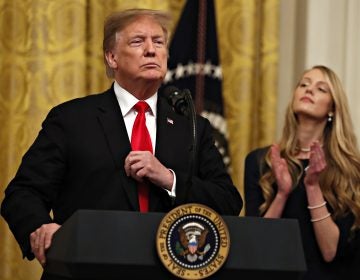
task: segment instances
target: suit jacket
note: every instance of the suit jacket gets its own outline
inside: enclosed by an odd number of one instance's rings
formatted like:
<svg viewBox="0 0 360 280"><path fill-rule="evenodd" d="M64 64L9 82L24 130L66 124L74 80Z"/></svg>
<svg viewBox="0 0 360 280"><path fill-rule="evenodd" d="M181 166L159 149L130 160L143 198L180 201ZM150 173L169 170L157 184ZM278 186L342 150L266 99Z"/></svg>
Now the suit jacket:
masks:
<svg viewBox="0 0 360 280"><path fill-rule="evenodd" d="M131 148L125 125L113 88L104 92L72 100L54 107L48 114L36 139L24 156L17 173L5 191L5 198L2 204L1 213L8 223L25 256L29 259L34 258L30 248L29 237L30 233L43 224L54 222L62 225L77 209L95 209L139 211L136 181L125 174L124 161ZM172 200L166 191L160 187L151 185L149 205L150 211L159 212L166 212L181 204L193 202L206 205L223 215L238 215L242 207L242 199L226 170L220 154L215 146L209 121L201 117L197 116L197 149L192 176L189 178L192 141L191 123L183 116L176 114L163 97L159 96L157 107L157 129L155 155L162 164L176 172L176 199ZM190 189L187 183L191 177ZM52 210L53 218L48 214Z"/></svg>

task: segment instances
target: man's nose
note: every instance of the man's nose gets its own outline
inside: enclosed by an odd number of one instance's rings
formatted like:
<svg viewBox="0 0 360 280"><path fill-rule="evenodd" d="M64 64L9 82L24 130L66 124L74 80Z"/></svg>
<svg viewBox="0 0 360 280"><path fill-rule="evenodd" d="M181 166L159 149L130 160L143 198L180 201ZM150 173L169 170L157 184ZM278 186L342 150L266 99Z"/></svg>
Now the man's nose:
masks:
<svg viewBox="0 0 360 280"><path fill-rule="evenodd" d="M154 45L154 42L150 40L146 41L144 52L145 54L145 56L155 56L156 49Z"/></svg>

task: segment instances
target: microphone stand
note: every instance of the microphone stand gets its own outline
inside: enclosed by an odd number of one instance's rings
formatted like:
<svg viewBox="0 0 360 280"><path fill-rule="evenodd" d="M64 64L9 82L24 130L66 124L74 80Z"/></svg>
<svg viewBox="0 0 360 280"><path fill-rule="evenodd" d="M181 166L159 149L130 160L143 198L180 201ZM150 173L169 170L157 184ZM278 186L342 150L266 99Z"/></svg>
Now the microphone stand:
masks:
<svg viewBox="0 0 360 280"><path fill-rule="evenodd" d="M192 131L191 140L192 143L190 148L189 169L187 178L185 180L185 185L184 198L185 202L188 199L190 190L192 185L192 176L194 172L194 168L196 159L197 144L196 121L196 110L193 101L191 93L189 89L185 89L181 91L177 88L173 86L170 86L165 89L164 93L167 97L168 103L172 106L175 111L181 115L184 115L190 122L191 127Z"/></svg>
<svg viewBox="0 0 360 280"><path fill-rule="evenodd" d="M184 89L185 99L188 105L188 109L187 116L189 118L191 127L192 129L192 142L191 149L190 166L187 181L187 189L185 193L185 198L189 198L189 192L192 185L192 176L194 172L194 168L196 159L197 143L196 122L196 112L195 108L190 91L188 89Z"/></svg>

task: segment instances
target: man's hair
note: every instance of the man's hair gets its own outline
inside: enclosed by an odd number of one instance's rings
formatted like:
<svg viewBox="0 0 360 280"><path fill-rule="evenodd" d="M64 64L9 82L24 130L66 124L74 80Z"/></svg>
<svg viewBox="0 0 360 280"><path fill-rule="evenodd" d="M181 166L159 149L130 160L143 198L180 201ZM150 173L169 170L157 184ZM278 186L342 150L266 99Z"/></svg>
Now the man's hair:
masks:
<svg viewBox="0 0 360 280"><path fill-rule="evenodd" d="M109 15L105 20L104 24L104 28L103 49L104 61L106 68L106 73L109 78L113 78L114 74L113 70L108 64L105 57L106 52L110 51L115 47L116 41L116 34L138 18L144 16L149 16L159 23L163 30L165 35L165 39L167 47L170 35L170 29L171 17L169 13L164 11L147 9L129 9L126 10L115 12Z"/></svg>

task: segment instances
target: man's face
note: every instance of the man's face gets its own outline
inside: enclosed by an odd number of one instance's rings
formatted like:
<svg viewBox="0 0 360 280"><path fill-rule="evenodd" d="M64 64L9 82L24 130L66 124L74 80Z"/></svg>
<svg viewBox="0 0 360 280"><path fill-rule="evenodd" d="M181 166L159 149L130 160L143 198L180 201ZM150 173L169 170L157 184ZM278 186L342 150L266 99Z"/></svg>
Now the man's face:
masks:
<svg viewBox="0 0 360 280"><path fill-rule="evenodd" d="M142 16L137 19L124 28L124 29L117 33L117 41L113 53L113 57L116 63L117 67L114 68L116 80L125 87L130 84L133 83L145 81L156 81L161 83L167 71L167 61L168 55L167 44L164 32L160 25L152 18L148 16Z"/></svg>

